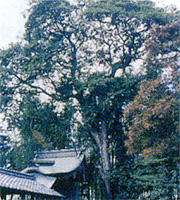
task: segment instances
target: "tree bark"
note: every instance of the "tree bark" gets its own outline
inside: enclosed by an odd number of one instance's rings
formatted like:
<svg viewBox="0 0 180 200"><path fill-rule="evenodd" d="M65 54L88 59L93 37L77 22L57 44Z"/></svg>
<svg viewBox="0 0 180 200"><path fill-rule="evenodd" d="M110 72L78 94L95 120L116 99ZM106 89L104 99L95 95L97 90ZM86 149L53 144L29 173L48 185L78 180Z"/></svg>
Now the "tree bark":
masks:
<svg viewBox="0 0 180 200"><path fill-rule="evenodd" d="M109 200L112 199L111 184L111 167L110 158L109 154L108 147L107 133L106 124L105 120L102 120L101 125L101 129L100 133L94 133L93 136L96 142L99 149L100 159L101 168L100 169L100 173L105 185L107 196Z"/></svg>

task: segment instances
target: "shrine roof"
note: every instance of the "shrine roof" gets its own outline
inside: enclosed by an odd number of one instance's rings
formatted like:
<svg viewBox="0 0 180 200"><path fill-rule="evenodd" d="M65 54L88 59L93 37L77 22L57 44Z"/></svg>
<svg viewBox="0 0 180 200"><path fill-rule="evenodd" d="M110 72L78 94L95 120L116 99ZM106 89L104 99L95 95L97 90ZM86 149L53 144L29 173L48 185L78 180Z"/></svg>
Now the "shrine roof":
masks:
<svg viewBox="0 0 180 200"><path fill-rule="evenodd" d="M73 171L77 169L81 164L84 158L84 155L79 152L78 152L73 149L65 149L61 150L44 151L37 153L35 158L34 161L40 172L44 174L55 174L68 173Z"/></svg>
<svg viewBox="0 0 180 200"><path fill-rule="evenodd" d="M21 192L28 193L32 193L41 195L45 196L62 197L64 196L55 191L46 187L45 185L41 184L36 181L35 180L34 176L29 174L19 172L11 170L5 169L0 168L0 189L4 189L8 191L8 193L12 194L16 192L14 191L21 193Z"/></svg>

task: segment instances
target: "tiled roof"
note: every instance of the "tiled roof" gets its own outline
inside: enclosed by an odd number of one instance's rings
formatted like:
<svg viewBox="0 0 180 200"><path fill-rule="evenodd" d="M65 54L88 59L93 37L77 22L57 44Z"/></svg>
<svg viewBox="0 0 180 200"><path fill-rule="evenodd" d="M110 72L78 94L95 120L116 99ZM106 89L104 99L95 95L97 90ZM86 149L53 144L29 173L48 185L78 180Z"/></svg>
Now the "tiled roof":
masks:
<svg viewBox="0 0 180 200"><path fill-rule="evenodd" d="M62 195L55 191L46 187L45 185L41 184L36 181L35 180L34 176L32 175L27 174L18 172L16 171L4 169L0 168L0 188L10 189L11 190L22 191L26 193L30 193L39 194L47 196L51 196L62 197Z"/></svg>
<svg viewBox="0 0 180 200"><path fill-rule="evenodd" d="M37 182L43 184L47 186L45 187L51 188L55 182L57 178L55 177L45 175L37 168L39 167L32 166L34 167L29 167L23 170L22 172L25 173L32 174Z"/></svg>
<svg viewBox="0 0 180 200"><path fill-rule="evenodd" d="M55 174L68 173L73 171L77 169L81 164L84 158L84 155L82 154L77 154L75 150L73 149L64 149L62 150L44 151L37 154L35 159L34 161L38 167L40 171L44 174Z"/></svg>
<svg viewBox="0 0 180 200"><path fill-rule="evenodd" d="M47 158L53 158L68 157L76 157L77 155L76 151L73 149L60 149L62 150L58 150L44 151L40 152L35 156L38 156L36 157L40 159Z"/></svg>

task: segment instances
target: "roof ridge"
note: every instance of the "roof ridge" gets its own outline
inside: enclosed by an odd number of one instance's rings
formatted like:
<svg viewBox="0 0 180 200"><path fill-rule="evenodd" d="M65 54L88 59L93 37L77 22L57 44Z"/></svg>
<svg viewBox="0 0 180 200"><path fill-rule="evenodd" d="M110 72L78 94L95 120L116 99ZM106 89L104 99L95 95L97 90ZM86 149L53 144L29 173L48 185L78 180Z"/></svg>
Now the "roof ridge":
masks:
<svg viewBox="0 0 180 200"><path fill-rule="evenodd" d="M71 148L69 149L61 149L47 150L43 150L35 153L45 153L54 152L52 153L61 152L76 152L75 149ZM78 149L76 150L80 151L80 149Z"/></svg>
<svg viewBox="0 0 180 200"><path fill-rule="evenodd" d="M13 170L6 169L0 168L0 173L1 173L14 176L17 177L28 179L33 180L35 180L35 178L32 174L28 174L26 173L20 172Z"/></svg>

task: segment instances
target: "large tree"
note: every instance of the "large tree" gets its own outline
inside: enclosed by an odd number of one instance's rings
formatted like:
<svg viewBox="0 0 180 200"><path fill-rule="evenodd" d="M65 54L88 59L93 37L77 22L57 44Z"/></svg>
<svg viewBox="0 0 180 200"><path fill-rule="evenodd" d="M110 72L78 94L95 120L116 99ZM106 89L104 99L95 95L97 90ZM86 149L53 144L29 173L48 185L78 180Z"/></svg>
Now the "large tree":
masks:
<svg viewBox="0 0 180 200"><path fill-rule="evenodd" d="M44 1L35 1L30 10L30 13L26 25L25 41L23 45L19 44L14 45L8 49L1 52L0 58L1 64L1 82L2 107L6 112L7 117L11 120L11 114L15 111L21 109L20 103L29 92L34 97L40 97L44 94L46 101L50 101L56 108L56 112L60 113L65 111L69 105L75 112L70 121L73 134L80 127L84 134L75 136L82 141L92 141L97 151L100 173L104 182L108 199L112 199L111 188L111 182L112 164L122 165L123 160L124 146L123 119L123 109L133 98L137 92L139 82L143 76L133 72L138 61L144 54L144 43L149 36L149 29L156 24L163 25L171 21L172 15L165 13L163 9L155 8L153 3L149 1L115 1L111 0L86 3L81 1L78 5L74 6L63 0L48 0ZM82 126L78 126L79 122Z"/></svg>

